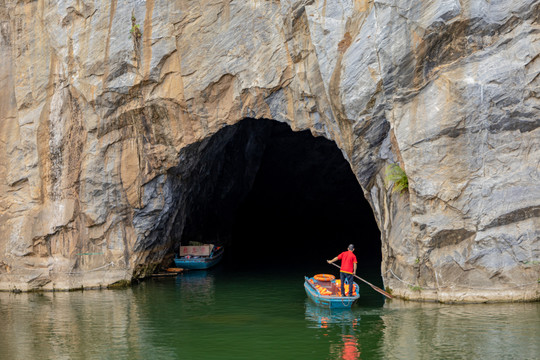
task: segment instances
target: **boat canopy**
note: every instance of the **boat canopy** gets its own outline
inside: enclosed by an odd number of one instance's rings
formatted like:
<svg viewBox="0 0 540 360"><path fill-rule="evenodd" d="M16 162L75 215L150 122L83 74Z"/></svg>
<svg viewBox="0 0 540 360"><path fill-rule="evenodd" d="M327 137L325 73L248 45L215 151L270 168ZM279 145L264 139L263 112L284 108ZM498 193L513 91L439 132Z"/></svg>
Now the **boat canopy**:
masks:
<svg viewBox="0 0 540 360"><path fill-rule="evenodd" d="M213 244L206 244L208 245L192 246L180 246L180 250L179 255L182 256L209 256L213 250L214 246Z"/></svg>

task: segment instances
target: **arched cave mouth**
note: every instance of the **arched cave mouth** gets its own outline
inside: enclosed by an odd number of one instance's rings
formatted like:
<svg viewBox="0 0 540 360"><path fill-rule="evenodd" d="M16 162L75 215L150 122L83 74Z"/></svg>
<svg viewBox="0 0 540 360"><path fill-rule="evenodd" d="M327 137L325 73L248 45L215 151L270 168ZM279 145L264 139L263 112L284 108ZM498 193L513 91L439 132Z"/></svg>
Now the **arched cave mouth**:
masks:
<svg viewBox="0 0 540 360"><path fill-rule="evenodd" d="M229 126L212 136L203 155L197 158L199 175L192 177L197 184L186 209L186 218L180 238L175 240L173 251L177 251L180 244L185 245L192 241L225 245L226 251L222 266L236 269L290 267L332 271L325 262L345 249L349 243L355 244L360 266L368 266L380 272L381 254L380 233L374 218L373 213L351 168L334 142L321 137L315 137L308 131L295 132L286 124L271 120L259 119L245 119L235 125Z"/></svg>

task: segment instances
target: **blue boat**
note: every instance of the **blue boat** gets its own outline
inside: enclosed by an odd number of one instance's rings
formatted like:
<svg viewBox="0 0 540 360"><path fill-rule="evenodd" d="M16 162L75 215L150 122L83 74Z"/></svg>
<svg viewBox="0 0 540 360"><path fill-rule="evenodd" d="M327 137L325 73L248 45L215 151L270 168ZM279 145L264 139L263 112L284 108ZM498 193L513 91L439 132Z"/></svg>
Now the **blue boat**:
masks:
<svg viewBox="0 0 540 360"><path fill-rule="evenodd" d="M175 265L180 268L193 270L198 269L207 269L215 265L222 259L224 252L224 248L221 246L214 246L209 255L192 255L190 254L183 256L178 257L174 259Z"/></svg>
<svg viewBox="0 0 540 360"><path fill-rule="evenodd" d="M304 287L309 299L313 301L315 304L325 308L336 309L350 309L354 302L360 298L359 285L353 282L354 287L353 296L342 296L341 291L340 280L336 280L333 275L323 274L318 274L311 278L305 277Z"/></svg>

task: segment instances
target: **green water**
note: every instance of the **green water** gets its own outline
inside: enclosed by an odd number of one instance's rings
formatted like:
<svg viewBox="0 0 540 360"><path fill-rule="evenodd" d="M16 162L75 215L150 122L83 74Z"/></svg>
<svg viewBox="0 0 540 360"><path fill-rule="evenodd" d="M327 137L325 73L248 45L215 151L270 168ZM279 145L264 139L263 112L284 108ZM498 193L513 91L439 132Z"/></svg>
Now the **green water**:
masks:
<svg viewBox="0 0 540 360"><path fill-rule="evenodd" d="M321 359L540 359L540 303L505 304L447 305L393 301L387 302L369 287L361 285L362 298L350 311L331 311L318 308L307 300L303 290L303 271L231 270L220 268L206 272L190 272L178 277L153 279L124 290L23 294L0 293L0 359ZM378 281L376 274L368 279Z"/></svg>

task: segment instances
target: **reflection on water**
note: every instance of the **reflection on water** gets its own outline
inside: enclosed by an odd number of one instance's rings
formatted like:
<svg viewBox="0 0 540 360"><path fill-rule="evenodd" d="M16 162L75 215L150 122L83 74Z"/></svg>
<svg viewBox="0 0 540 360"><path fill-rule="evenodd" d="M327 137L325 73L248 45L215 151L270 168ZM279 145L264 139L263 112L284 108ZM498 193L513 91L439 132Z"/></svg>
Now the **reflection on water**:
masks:
<svg viewBox="0 0 540 360"><path fill-rule="evenodd" d="M393 300L385 303L382 308L363 307L361 303L350 310L339 311L320 308L309 301L306 302L306 318L309 327L322 331L322 339L326 339L329 345L328 356L332 359L540 359L540 303L486 304L449 305L434 303L422 303Z"/></svg>
<svg viewBox="0 0 540 360"><path fill-rule="evenodd" d="M2 359L26 359L45 358L68 359L70 354L85 354L90 358L121 357L127 351L137 354L142 352L136 335L139 331L139 316L137 303L132 301L132 290L121 291L61 292L60 293L24 294L0 293L0 354ZM107 344L106 348L95 344Z"/></svg>
<svg viewBox="0 0 540 360"><path fill-rule="evenodd" d="M358 339L356 332L361 319L359 315L348 309L331 310L318 307L309 300L306 300L306 319L310 327L326 330L330 327L338 333L339 342L329 342L329 355L331 359L339 359L348 360L359 359L360 355ZM329 336L331 332L325 332L324 335Z"/></svg>
<svg viewBox="0 0 540 360"><path fill-rule="evenodd" d="M214 276L206 270L198 270L196 271L191 271L180 274L176 279L176 283L180 287L182 299L186 304L193 301L202 306L210 306L215 302L214 285Z"/></svg>
<svg viewBox="0 0 540 360"><path fill-rule="evenodd" d="M358 340L356 335L341 335L342 343L330 343L329 356L332 360L333 359L351 360L360 359L360 352L358 348Z"/></svg>
<svg viewBox="0 0 540 360"><path fill-rule="evenodd" d="M416 303L394 300L386 304L381 315L384 325L382 348L389 358L404 359L462 359L540 359L540 303L447 305L435 303Z"/></svg>
<svg viewBox="0 0 540 360"><path fill-rule="evenodd" d="M20 294L0 293L0 359L11 359L250 359L365 359L540 359L540 303L453 305L406 302L395 300L383 303L380 295L367 288L361 289L362 297L350 310L332 310L320 308L307 300L303 287L303 272L222 272L210 270L186 273L176 278L153 279L126 290Z"/></svg>
<svg viewBox="0 0 540 360"><path fill-rule="evenodd" d="M348 309L333 309L333 310L320 307L316 305L306 298L305 307L306 319L310 327L322 328L326 328L330 325L335 325L343 327L351 326L354 329L360 320L360 316L355 312L353 312Z"/></svg>

